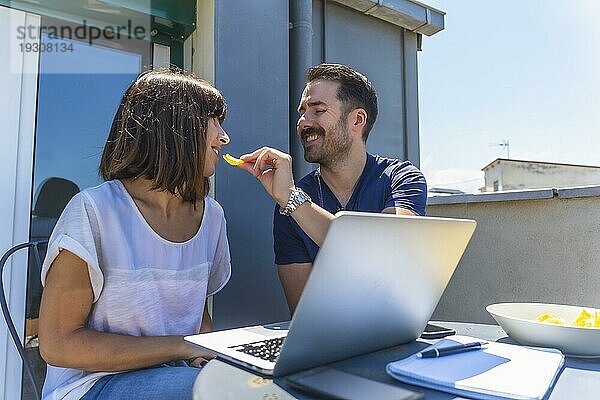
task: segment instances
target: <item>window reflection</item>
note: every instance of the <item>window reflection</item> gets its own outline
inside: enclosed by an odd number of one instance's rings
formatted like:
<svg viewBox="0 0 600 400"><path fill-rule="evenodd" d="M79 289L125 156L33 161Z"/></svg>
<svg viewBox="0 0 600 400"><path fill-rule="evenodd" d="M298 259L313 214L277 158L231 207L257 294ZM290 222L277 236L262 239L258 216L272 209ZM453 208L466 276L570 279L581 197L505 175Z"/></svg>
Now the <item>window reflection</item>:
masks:
<svg viewBox="0 0 600 400"><path fill-rule="evenodd" d="M78 72L58 73L64 69L65 59L61 52L40 53L40 67L34 174L34 187L36 192L43 181L51 177L62 177L70 180L82 188L96 185L100 182L97 172L97 167L106 136L119 101L125 89L142 69L142 55L96 46L89 46L85 43L63 39L50 39L44 34L41 41L55 41L73 42L74 50L68 57L69 70ZM107 73L87 73L84 71L96 71L101 68ZM128 69L129 73L122 73Z"/></svg>

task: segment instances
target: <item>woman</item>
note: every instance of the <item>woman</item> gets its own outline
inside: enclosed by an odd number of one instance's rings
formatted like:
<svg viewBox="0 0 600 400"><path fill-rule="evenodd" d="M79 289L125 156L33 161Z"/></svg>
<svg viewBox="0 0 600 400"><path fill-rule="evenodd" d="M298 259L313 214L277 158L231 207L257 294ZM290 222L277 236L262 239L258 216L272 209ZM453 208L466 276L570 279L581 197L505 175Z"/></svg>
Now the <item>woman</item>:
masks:
<svg viewBox="0 0 600 400"><path fill-rule="evenodd" d="M77 194L64 210L51 236L42 271L43 292L40 314L40 351L48 366L43 392L44 399L174 399L191 398L192 385L200 369L212 356L185 342L183 336L212 330L205 298L219 291L228 281L230 274L230 258L223 209L209 196L209 178L214 172L221 147L230 141L221 126L227 109L221 93L206 82L176 71L158 70L141 74L128 88L116 113L102 156L99 171L106 182Z"/></svg>

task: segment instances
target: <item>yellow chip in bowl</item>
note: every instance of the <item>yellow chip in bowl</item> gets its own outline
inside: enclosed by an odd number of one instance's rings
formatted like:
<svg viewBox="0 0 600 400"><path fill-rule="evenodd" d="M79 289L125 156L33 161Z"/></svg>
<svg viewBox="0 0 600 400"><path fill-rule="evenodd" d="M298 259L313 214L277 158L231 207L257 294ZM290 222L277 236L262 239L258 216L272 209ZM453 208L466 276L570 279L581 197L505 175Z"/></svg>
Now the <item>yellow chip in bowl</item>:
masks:
<svg viewBox="0 0 600 400"><path fill-rule="evenodd" d="M583 309L580 314L577 318L573 323L572 325L574 326L587 327L594 327L596 322L596 318L590 314L587 310Z"/></svg>
<svg viewBox="0 0 600 400"><path fill-rule="evenodd" d="M540 314L536 319L536 321L541 322L554 324L559 325L564 325L565 323L564 319L560 317L555 314Z"/></svg>
<svg viewBox="0 0 600 400"><path fill-rule="evenodd" d="M233 166L237 166L243 164L244 162L243 160L236 158L227 153L228 154L223 155L223 159L228 163Z"/></svg>
<svg viewBox="0 0 600 400"><path fill-rule="evenodd" d="M594 311L594 315L593 315L585 309L583 309L578 316L570 325L571 326L577 327L600 328L600 311ZM564 319L559 316L555 314L549 313L545 313L547 314L542 314L537 317L535 321L559 325L567 325Z"/></svg>

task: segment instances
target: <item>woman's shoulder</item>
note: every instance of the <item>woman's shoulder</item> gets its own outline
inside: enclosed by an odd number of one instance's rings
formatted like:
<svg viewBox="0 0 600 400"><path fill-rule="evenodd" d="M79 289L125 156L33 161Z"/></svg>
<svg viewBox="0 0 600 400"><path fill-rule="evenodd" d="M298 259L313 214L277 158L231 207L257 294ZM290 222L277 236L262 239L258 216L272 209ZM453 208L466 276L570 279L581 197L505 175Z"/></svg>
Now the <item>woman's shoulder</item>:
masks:
<svg viewBox="0 0 600 400"><path fill-rule="evenodd" d="M90 215L100 215L107 210L115 209L118 204L124 202L122 194L119 187L120 182L116 181L107 181L102 184L84 189L73 196L64 209L63 214L79 215L84 213Z"/></svg>
<svg viewBox="0 0 600 400"><path fill-rule="evenodd" d="M98 206L103 208L113 206L118 202L124 202L125 197L122 183L117 180L108 180L96 186L87 188L80 192L83 199L86 203L91 203L95 206Z"/></svg>
<svg viewBox="0 0 600 400"><path fill-rule="evenodd" d="M119 180L110 180L102 183L96 186L91 187L84 189L81 193L89 197L93 198L105 196L114 196L120 193L122 185Z"/></svg>
<svg viewBox="0 0 600 400"><path fill-rule="evenodd" d="M213 198L209 196L205 196L205 212L206 212L219 215L224 216L224 211L221 205Z"/></svg>
<svg viewBox="0 0 600 400"><path fill-rule="evenodd" d="M97 204L106 204L106 198L108 193L114 190L113 185L109 182L105 182L94 187L86 188L74 195L65 206L61 214L63 217L83 215L84 214L96 214Z"/></svg>

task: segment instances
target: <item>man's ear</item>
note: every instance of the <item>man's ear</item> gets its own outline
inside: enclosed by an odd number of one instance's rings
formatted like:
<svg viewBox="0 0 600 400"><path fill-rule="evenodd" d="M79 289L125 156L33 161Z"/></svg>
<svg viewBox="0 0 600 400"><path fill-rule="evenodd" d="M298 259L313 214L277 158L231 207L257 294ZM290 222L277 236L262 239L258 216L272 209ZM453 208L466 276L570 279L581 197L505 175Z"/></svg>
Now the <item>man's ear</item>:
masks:
<svg viewBox="0 0 600 400"><path fill-rule="evenodd" d="M350 112L349 117L349 123L351 130L358 131L362 132L365 128L368 116L365 110L361 108L357 108Z"/></svg>

